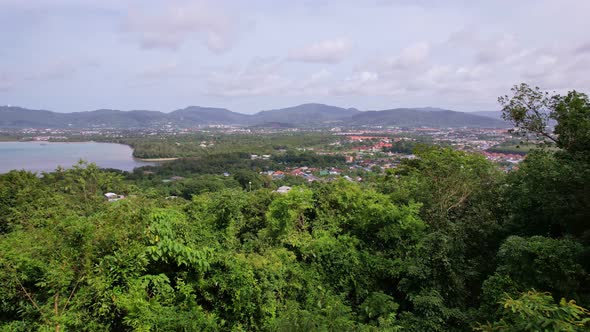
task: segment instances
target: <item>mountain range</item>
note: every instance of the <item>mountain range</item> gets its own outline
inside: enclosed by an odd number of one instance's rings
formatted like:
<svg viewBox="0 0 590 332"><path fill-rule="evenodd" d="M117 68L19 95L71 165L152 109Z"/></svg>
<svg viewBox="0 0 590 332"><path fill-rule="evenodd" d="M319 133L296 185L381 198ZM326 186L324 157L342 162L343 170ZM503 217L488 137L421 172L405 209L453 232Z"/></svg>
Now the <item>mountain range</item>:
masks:
<svg viewBox="0 0 590 332"><path fill-rule="evenodd" d="M470 112L470 114L481 116L488 117L500 120L502 120L502 112L500 111L476 111L474 112Z"/></svg>
<svg viewBox="0 0 590 332"><path fill-rule="evenodd" d="M419 127L470 127L505 128L509 124L494 116L493 112L469 113L436 108L401 108L377 111L363 111L353 108L344 108L321 104L303 104L298 106L263 111L253 114L245 114L231 111L227 109L192 106L167 113L155 111L142 110L124 111L105 109L83 112L61 113L44 110L35 110L11 106L0 106L0 128L108 128L123 129L156 128L168 125L185 128L207 125L236 125L246 127L277 127L329 127L338 126L353 127L376 126Z"/></svg>

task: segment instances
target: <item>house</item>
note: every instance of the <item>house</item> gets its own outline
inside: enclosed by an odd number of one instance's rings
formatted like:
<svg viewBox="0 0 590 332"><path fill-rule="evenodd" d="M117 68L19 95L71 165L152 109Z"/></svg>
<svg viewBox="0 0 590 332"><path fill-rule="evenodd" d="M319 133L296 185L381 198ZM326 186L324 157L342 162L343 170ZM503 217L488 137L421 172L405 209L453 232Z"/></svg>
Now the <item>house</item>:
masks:
<svg viewBox="0 0 590 332"><path fill-rule="evenodd" d="M339 175L343 172L341 170L334 168L332 168L329 172L330 175Z"/></svg>
<svg viewBox="0 0 590 332"><path fill-rule="evenodd" d="M297 168L297 169L292 170L290 174L294 176L301 176L305 173L304 172L301 168Z"/></svg>
<svg viewBox="0 0 590 332"><path fill-rule="evenodd" d="M288 186L282 186L280 187L276 190L274 191L281 194L285 194L289 192L292 188Z"/></svg>
<svg viewBox="0 0 590 332"><path fill-rule="evenodd" d="M274 171L272 175L273 179L281 179L285 177L285 173L281 171Z"/></svg>
<svg viewBox="0 0 590 332"><path fill-rule="evenodd" d="M393 145L391 143L379 142L373 146L373 148L378 150L380 149L387 148L391 148Z"/></svg>
<svg viewBox="0 0 590 332"><path fill-rule="evenodd" d="M304 176L307 181L310 182L318 181L320 179L315 176L311 174L306 174L306 176Z"/></svg>
<svg viewBox="0 0 590 332"><path fill-rule="evenodd" d="M114 202L125 198L125 196L116 194L117 193L109 192L108 192L104 194L104 195L108 202Z"/></svg>
<svg viewBox="0 0 590 332"><path fill-rule="evenodd" d="M114 193L110 192L105 193L104 195L107 199L116 198L118 195Z"/></svg>

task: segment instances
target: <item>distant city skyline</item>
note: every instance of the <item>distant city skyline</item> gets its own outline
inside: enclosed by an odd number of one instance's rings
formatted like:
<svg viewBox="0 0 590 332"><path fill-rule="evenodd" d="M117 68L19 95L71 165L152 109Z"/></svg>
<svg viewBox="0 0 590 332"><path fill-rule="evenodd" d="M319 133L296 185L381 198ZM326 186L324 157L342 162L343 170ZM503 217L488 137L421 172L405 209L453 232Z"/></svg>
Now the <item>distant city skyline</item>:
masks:
<svg viewBox="0 0 590 332"><path fill-rule="evenodd" d="M226 108L243 114L309 103L319 103L363 110L377 110L404 107L438 107L461 111L497 110L496 97L509 92L512 85L524 82L560 92L573 89L590 91L590 78L585 69L590 67L590 24L587 20L590 1L578 0L467 1L403 0L305 0L199 1L105 0L88 2L76 0L0 0L0 104L63 112L86 111L101 109L170 111L193 105Z"/></svg>

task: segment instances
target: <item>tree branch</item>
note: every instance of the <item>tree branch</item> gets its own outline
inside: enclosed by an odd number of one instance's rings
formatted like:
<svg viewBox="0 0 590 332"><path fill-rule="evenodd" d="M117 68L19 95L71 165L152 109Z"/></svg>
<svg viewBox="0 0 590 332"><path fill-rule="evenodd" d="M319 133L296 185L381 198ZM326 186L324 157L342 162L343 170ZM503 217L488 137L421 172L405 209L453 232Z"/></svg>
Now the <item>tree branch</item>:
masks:
<svg viewBox="0 0 590 332"><path fill-rule="evenodd" d="M61 311L62 312L64 312L66 309L77 288L79 284L83 278L84 277L80 277L76 283L75 286L72 290L68 298Z"/></svg>
<svg viewBox="0 0 590 332"><path fill-rule="evenodd" d="M48 324L49 324L49 322L36 302L27 291L16 274L16 272L14 276L22 290L25 294L28 299L31 303L39 312L44 321Z"/></svg>

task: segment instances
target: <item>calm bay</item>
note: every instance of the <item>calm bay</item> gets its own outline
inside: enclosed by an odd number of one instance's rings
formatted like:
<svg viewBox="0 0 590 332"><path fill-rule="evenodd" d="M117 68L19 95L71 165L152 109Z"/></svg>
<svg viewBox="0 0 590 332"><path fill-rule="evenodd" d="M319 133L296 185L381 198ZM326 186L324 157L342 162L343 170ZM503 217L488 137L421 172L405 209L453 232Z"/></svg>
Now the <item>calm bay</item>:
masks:
<svg viewBox="0 0 590 332"><path fill-rule="evenodd" d="M14 169L20 170L21 169L37 172L46 172L55 170L59 166L68 168L75 164L81 159L90 162L96 163L99 167L106 168L111 168L130 171L137 167L149 165L153 165L154 163L142 161L132 157L132 148L126 145L110 143L84 142L50 143L52 142L0 142L0 173L5 173Z"/></svg>

